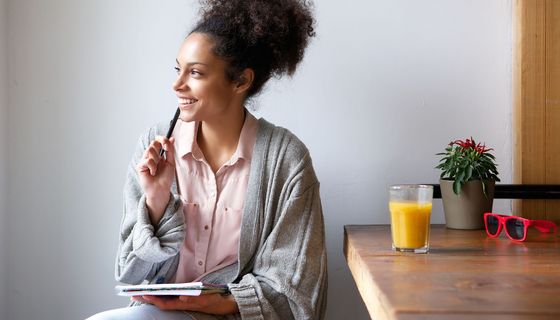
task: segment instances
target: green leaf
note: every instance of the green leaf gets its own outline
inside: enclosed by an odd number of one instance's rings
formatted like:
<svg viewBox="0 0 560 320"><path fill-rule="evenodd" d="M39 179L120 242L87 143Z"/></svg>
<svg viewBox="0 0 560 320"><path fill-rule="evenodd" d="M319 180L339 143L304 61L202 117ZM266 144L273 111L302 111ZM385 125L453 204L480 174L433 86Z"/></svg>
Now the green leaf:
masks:
<svg viewBox="0 0 560 320"><path fill-rule="evenodd" d="M453 184L453 190L456 195L459 195L460 194L461 186L461 182L459 180L455 180Z"/></svg>
<svg viewBox="0 0 560 320"><path fill-rule="evenodd" d="M464 180L465 174L465 172L463 171L459 171L455 180L461 181L460 182Z"/></svg>
<svg viewBox="0 0 560 320"><path fill-rule="evenodd" d="M473 169L472 165L469 165L466 170L465 181L469 181L471 179L472 175Z"/></svg>

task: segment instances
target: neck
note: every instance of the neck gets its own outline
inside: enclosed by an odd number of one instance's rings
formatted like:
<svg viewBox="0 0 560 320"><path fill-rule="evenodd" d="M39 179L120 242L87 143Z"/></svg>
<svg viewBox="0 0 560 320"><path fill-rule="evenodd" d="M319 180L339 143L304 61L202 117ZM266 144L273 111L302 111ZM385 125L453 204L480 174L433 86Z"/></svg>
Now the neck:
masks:
<svg viewBox="0 0 560 320"><path fill-rule="evenodd" d="M245 110L242 106L238 108L231 108L233 111L204 121L200 123L197 136L197 142L207 161L215 172L227 161L231 158L237 147L240 135L245 119Z"/></svg>

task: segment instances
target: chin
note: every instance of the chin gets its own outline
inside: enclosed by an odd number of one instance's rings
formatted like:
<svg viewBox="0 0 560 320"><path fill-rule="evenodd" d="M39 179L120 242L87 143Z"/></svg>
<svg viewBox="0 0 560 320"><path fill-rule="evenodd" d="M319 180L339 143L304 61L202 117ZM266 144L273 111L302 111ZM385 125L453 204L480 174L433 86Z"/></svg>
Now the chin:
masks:
<svg viewBox="0 0 560 320"><path fill-rule="evenodd" d="M182 110L181 111L179 117L180 120L184 122L191 122L196 120L193 116L193 115L189 113Z"/></svg>

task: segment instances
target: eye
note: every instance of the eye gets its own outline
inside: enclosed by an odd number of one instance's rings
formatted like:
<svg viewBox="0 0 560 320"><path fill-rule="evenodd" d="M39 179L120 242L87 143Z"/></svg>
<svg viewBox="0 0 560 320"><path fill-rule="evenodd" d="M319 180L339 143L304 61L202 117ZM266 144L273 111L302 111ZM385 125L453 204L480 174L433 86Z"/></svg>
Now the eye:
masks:
<svg viewBox="0 0 560 320"><path fill-rule="evenodd" d="M175 68L174 66L174 69L178 75L180 72L180 68L176 66Z"/></svg>
<svg viewBox="0 0 560 320"><path fill-rule="evenodd" d="M203 74L201 73L197 70L196 69L192 69L190 72L191 75L199 76Z"/></svg>

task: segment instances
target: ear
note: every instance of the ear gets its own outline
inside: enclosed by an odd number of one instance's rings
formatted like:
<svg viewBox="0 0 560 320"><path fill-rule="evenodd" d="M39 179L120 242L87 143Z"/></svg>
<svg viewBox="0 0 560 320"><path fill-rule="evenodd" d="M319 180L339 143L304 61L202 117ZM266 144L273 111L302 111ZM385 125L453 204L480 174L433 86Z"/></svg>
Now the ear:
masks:
<svg viewBox="0 0 560 320"><path fill-rule="evenodd" d="M238 93L245 93L251 88L254 78L254 72L251 68L246 68L239 77L238 81L235 84L235 91Z"/></svg>

